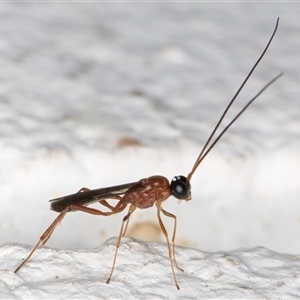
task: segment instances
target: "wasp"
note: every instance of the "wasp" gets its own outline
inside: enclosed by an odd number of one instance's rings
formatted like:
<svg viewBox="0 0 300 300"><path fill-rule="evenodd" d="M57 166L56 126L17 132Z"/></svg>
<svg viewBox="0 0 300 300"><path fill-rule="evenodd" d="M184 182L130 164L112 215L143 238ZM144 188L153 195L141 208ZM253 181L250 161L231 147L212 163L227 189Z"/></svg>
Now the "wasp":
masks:
<svg viewBox="0 0 300 300"><path fill-rule="evenodd" d="M57 217L42 235L37 243L26 258L15 271L15 273L21 269L31 257L39 246L44 245L51 236L58 224L63 220L67 213L78 211L94 215L105 216L110 216L121 212L129 206L127 213L123 219L118 237L113 261L111 271L106 283L109 283L113 274L116 262L118 250L121 244L121 239L125 234L129 221L130 217L137 208L142 209L147 209L156 205L158 222L167 242L168 251L171 268L175 286L179 289L179 285L175 274L174 267L182 271L177 262L175 255L175 241L177 225L177 219L175 215L165 210L162 206L163 202L172 196L180 200L190 201L192 197L191 194L191 180L194 173L203 160L225 133L232 125L257 98L261 94L283 74L281 73L266 84L242 109L221 132L214 140L212 140L216 132L228 111L260 62L267 51L274 37L278 27L279 21L278 17L275 28L264 50L227 106L209 137L204 145L191 170L187 176L179 175L174 177L170 182L165 176L157 175L148 177L135 182L91 190L87 188L81 188L77 193L50 200L50 208L59 214ZM171 242L161 217L161 214L169 218L173 219L174 223ZM89 205L97 202L109 211L104 211L88 207ZM118 201L114 207L108 203L107 199Z"/></svg>

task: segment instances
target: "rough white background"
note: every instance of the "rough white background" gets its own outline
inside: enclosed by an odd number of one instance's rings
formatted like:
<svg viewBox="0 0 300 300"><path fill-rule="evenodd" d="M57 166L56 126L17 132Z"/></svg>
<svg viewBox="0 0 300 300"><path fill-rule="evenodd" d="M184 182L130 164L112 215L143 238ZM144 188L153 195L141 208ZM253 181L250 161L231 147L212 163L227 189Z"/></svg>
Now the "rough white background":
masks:
<svg viewBox="0 0 300 300"><path fill-rule="evenodd" d="M3 298L48 298L57 295L61 298L108 297L126 297L135 285L133 297L240 297L299 296L298 256L286 256L253 246L261 246L283 253L298 254L300 247L300 222L299 181L300 156L299 19L300 7L297 3L34 3L0 3L0 211L1 275ZM118 271L126 270L126 275L117 275L108 286L104 284L112 261L113 243L94 250L109 238L118 235L123 214L105 218L76 213L68 215L46 245L65 250L40 250L17 276L11 273L28 251L10 243L33 244L57 215L49 210L49 199L75 192L84 186L94 188L120 184L157 174L168 177L189 172L202 146L226 105L264 48L271 34L278 15L281 19L279 30L269 51L238 100L227 121L268 81L282 71L286 74L263 94L208 156L192 178L193 200L179 205L172 197L163 206L178 217L177 243L206 251L227 251L242 247L250 249L229 252L236 268L244 269L245 257L251 270L265 283L257 293L257 281L245 281L227 261L218 261L227 252L207 253L179 247L179 261L186 272L177 275L182 289L179 295L173 283L165 244L136 243L130 240L121 249L117 264ZM147 211L136 211L131 220L129 234L140 239L165 240L160 234L154 208ZM213 273L220 267L229 272L220 285L203 264L207 264ZM229 287L233 275L241 282L235 290ZM74 253L64 263L69 269L65 272L59 268L68 253ZM281 271L292 283L274 279ZM136 266L148 266L154 261L157 265L153 268L144 269ZM172 222L166 221L168 229L172 231ZM155 288L157 294L149 294ZM78 248L86 250L71 252Z"/></svg>

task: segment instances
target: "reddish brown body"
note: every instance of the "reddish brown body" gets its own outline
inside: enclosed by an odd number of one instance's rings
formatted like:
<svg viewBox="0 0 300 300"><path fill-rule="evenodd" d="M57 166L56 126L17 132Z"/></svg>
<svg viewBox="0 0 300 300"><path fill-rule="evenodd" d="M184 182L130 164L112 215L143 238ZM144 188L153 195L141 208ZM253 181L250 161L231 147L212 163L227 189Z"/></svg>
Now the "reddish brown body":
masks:
<svg viewBox="0 0 300 300"><path fill-rule="evenodd" d="M145 209L156 205L157 209L157 215L160 226L167 241L172 271L176 287L179 288L174 271L174 264L178 269L182 270L178 265L175 256L175 246L174 242L177 225L176 216L166 211L161 207L161 203L169 198L172 194L170 183L166 177L156 175L138 181L117 186L91 190L84 188L80 189L77 193L50 200L51 204L51 209L60 213L57 217L43 234L38 242L27 257L15 271L16 272L26 263L39 246L45 244L52 234L56 227L63 219L68 212L80 211L95 215L109 216L121 212L129 205L128 213L124 216L120 232L117 243L113 264L110 275L106 283L108 283L113 273L117 255L117 251L120 245L122 236L124 236L129 222L129 218L136 208ZM166 216L174 220L174 228L172 236L172 244L170 243L167 232L160 216L160 211ZM88 207L87 205L97 202L107 208L108 212ZM119 201L113 206L107 202L108 199ZM191 200L189 192L185 200L187 201Z"/></svg>
<svg viewBox="0 0 300 300"><path fill-rule="evenodd" d="M138 208L145 209L153 206L157 200L161 202L167 200L171 195L170 185L168 179L162 176L156 175L158 176L152 176L146 179L142 179L135 185L128 189L128 190L123 197L123 203L128 204L132 204Z"/></svg>

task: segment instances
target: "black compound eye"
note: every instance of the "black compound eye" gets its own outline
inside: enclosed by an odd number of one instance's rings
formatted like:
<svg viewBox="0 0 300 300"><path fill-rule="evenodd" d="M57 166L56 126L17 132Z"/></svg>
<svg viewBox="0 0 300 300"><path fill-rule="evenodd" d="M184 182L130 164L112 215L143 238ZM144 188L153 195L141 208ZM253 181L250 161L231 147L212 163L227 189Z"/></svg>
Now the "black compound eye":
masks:
<svg viewBox="0 0 300 300"><path fill-rule="evenodd" d="M191 198L191 187L190 183L185 176L179 175L181 176L176 176L172 179L171 184L171 189L172 195L178 199L186 200L190 200Z"/></svg>

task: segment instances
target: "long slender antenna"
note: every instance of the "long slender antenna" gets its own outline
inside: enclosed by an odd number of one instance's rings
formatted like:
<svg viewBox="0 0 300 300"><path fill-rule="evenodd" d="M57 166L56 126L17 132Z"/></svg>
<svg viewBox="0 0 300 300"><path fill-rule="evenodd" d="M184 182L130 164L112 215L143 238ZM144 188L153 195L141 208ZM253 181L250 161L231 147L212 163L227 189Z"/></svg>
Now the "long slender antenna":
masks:
<svg viewBox="0 0 300 300"><path fill-rule="evenodd" d="M262 92L277 79L282 76L282 73L269 82L255 97L251 99L248 103L242 110L227 126L216 139L206 152L205 151L212 139L220 125L227 113L233 103L236 99L258 65L264 56L270 45L273 39L278 28L279 18L277 18L275 28L265 48L260 56L250 71L241 85L232 99L227 106L215 127L205 144L196 160L196 161L190 173L188 174L187 179L190 180L193 174L201 162L221 137L227 130L238 118L248 107Z"/></svg>
<svg viewBox="0 0 300 300"><path fill-rule="evenodd" d="M274 78L259 91L244 107L234 118L222 131L219 135L213 142L210 146L201 157L198 162L198 166L202 161L207 155L211 150L224 134L231 126L241 115L254 101L257 98L272 84L284 74L282 73L281 73Z"/></svg>

